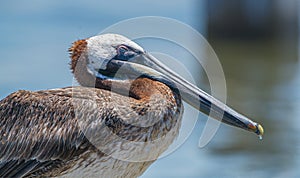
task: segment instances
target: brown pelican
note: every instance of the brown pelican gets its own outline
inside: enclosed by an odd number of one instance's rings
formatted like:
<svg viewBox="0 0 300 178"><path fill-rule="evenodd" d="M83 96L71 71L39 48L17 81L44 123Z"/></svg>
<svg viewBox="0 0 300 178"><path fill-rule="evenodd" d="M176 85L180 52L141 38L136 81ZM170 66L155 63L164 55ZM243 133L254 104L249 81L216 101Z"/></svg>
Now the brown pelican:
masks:
<svg viewBox="0 0 300 178"><path fill-rule="evenodd" d="M162 64L138 45L124 36L113 34L104 34L75 42L70 49L71 59L71 70L81 87L71 87L33 92L21 90L11 94L0 102L0 177L16 177L55 176L76 177L80 176L121 177L136 177L141 175L151 163L163 153L177 136L180 125L183 110L182 99L192 106L207 115L211 112L215 118L227 124L253 132L259 135L263 134L262 126L243 116L182 78Z"/></svg>

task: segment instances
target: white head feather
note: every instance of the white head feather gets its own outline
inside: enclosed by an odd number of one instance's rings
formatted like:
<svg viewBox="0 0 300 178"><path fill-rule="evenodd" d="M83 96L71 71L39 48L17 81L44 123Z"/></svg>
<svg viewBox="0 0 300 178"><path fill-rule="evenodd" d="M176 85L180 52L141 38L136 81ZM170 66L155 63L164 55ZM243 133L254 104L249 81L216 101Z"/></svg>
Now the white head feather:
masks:
<svg viewBox="0 0 300 178"><path fill-rule="evenodd" d="M131 47L140 51L144 51L142 47L141 47L137 44L129 39L121 35L117 34L100 34L102 35L95 36L88 39L87 40L87 51L89 64L88 65L88 70L91 74L96 75L98 74L98 70L101 69L106 69L106 65L109 61L110 60L117 55L117 52L116 47L120 45L125 45Z"/></svg>

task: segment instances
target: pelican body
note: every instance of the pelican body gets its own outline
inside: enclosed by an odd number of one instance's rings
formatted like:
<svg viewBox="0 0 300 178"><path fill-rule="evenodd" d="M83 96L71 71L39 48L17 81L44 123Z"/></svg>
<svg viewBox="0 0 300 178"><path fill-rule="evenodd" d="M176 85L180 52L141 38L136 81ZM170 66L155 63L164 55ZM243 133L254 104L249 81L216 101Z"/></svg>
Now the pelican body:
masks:
<svg viewBox="0 0 300 178"><path fill-rule="evenodd" d="M71 70L80 86L32 92L21 90L9 95L0 102L0 177L81 177L85 176L94 177L138 177L165 151L174 140L178 134L181 123L183 108L182 100L205 114L214 113L215 118L227 124L253 132L259 135L264 134L261 126L235 111L185 80L157 60L137 44L125 37L117 34L103 34L86 39L76 41L70 49L71 59Z"/></svg>

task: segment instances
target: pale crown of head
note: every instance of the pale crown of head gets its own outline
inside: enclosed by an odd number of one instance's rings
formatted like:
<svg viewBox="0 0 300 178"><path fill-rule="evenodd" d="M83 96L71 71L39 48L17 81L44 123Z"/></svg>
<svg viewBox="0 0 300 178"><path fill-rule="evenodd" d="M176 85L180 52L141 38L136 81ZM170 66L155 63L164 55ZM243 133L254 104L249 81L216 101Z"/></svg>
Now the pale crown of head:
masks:
<svg viewBox="0 0 300 178"><path fill-rule="evenodd" d="M91 74L95 75L99 69L106 69L106 64L113 58L117 55L117 51L116 47L120 45L125 45L137 50L142 51L144 51L142 47L137 44L129 39L121 35L117 34L100 34L102 35L95 36L88 39L87 38L87 43L88 65L88 70Z"/></svg>

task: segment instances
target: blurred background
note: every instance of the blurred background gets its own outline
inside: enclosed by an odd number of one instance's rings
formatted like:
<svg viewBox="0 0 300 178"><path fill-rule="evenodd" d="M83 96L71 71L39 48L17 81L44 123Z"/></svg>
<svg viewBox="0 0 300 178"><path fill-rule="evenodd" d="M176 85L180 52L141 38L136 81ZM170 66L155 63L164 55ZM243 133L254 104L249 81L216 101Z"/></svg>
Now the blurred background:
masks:
<svg viewBox="0 0 300 178"><path fill-rule="evenodd" d="M73 41L95 35L107 27L122 20L142 16L160 16L173 18L188 24L204 35L213 48L221 61L226 78L228 94L228 104L237 110L263 124L266 133L262 141L252 134L226 126L222 125L213 139L207 146L202 149L198 148L198 141L204 124L207 118L202 114L191 135L183 145L173 153L157 161L143 174L142 178L159 177L212 177L225 178L254 177L258 178L273 177L300 177L300 121L300 81L299 48L299 0L184 0L163 1L149 0L116 1L118 0L104 1L89 0L81 1L42 1L38 0L22 1L1 1L0 10L0 99L19 89L38 90L63 87L72 85L73 80L68 66L69 56L67 50ZM204 73L199 79L199 86L209 92L209 86ZM148 44L150 48L156 46L155 42ZM195 73L202 69L193 69Z"/></svg>

